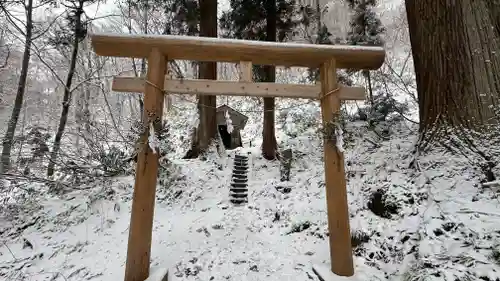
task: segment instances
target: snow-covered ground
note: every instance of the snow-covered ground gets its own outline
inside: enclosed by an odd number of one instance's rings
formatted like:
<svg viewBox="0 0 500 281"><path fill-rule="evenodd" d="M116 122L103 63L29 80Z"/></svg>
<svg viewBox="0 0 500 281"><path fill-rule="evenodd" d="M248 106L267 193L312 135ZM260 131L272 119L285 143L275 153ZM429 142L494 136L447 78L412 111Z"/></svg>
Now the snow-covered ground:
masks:
<svg viewBox="0 0 500 281"><path fill-rule="evenodd" d="M311 130L286 142L295 152L290 182L280 182L279 163L262 160L258 148L252 147L227 152L228 158L218 159L214 154L207 160L173 160L179 171L166 186L158 185L155 214L151 265L153 270L168 266L172 277L181 280L319 280L312 270L312 264L324 264L329 262L328 234L321 143L317 134ZM374 141L375 135L359 124L350 128L354 141L346 138L346 160L352 232L356 242L355 254L356 276L361 280L500 280L500 215L499 190L495 187L484 188L479 184L480 176L464 158L448 155L438 150L419 157L412 165L415 137L404 123L394 127L390 140ZM133 176L124 176L77 187L67 194L47 196L47 188L43 184L9 185L4 188L0 228L2 243L0 247L0 280L123 280L131 203ZM248 154L250 158L249 204L238 207L229 204L228 198L233 156L237 153ZM383 200L371 200L384 193ZM385 208L380 208L380 201L385 201Z"/></svg>

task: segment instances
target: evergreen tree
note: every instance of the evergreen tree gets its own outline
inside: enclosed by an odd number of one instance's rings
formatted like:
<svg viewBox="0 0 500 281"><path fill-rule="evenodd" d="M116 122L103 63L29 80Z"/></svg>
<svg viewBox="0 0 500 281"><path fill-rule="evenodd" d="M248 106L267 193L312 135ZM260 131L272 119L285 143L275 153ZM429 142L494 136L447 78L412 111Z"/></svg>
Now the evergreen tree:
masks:
<svg viewBox="0 0 500 281"><path fill-rule="evenodd" d="M191 152L191 156L197 156L201 153L205 152L209 147L211 140L215 139L218 133L217 129L216 112L216 96L203 96L201 94L198 98L199 123L196 134L196 139L193 139ZM218 37L217 8L217 0L199 0L200 16L200 36L207 37ZM201 79L206 79L217 80L217 62L200 62L198 76Z"/></svg>
<svg viewBox="0 0 500 281"><path fill-rule="evenodd" d="M377 0L346 0L349 6L354 11L350 23L350 29L347 40L350 45L377 46L383 45L383 40L381 36L385 31L385 28L374 10L377 4ZM362 72L364 77L366 78L369 90L369 98L372 106L374 101L371 77L370 72L366 70Z"/></svg>
<svg viewBox="0 0 500 281"><path fill-rule="evenodd" d="M268 12L266 8L266 4L269 0L230 0L230 5L231 9L223 14L220 21L221 28L223 29L222 36L228 38L263 41L267 41L267 20ZM297 13L294 0L276 0L276 41L283 42L289 39L293 36L295 29L300 22L293 19ZM253 77L256 82L266 82L266 77L263 66L253 65Z"/></svg>
<svg viewBox="0 0 500 281"><path fill-rule="evenodd" d="M221 25L225 33L225 37L241 39L280 42L285 41L293 36L295 28L300 22L296 18L297 12L294 0L230 0L230 4L231 10L224 13L221 19ZM264 98L264 111L263 140L262 151L263 157L269 160L275 159L277 155L277 143L275 135L274 118L274 109L275 107L274 98ZM263 66L253 65L253 72L254 80L260 82L275 82L275 67L271 66Z"/></svg>
<svg viewBox="0 0 500 281"><path fill-rule="evenodd" d="M304 37L312 44L334 45L339 43L343 40L341 38L330 33L327 27L323 22L322 15L326 10L320 6L320 1L316 0L316 7L314 8L309 5L300 7L299 11L301 22L304 31ZM352 85L352 81L345 70L338 70L337 73L339 82L344 85L350 86ZM319 82L320 77L318 68L309 68L307 80L310 82Z"/></svg>
<svg viewBox="0 0 500 281"><path fill-rule="evenodd" d="M379 46L383 46L383 40L381 36L386 30L377 14L375 13L374 9L377 5L377 0L346 0L349 6L354 11L350 22L351 29L348 33L348 43L352 45Z"/></svg>

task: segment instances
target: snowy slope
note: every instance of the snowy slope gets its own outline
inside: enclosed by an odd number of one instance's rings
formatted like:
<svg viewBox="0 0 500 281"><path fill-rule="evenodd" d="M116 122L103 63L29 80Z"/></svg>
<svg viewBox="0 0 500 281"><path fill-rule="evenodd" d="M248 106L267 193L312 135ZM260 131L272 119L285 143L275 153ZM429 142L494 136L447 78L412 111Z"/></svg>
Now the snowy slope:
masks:
<svg viewBox="0 0 500 281"><path fill-rule="evenodd" d="M260 156L257 147L228 152L228 158L221 160L212 154L207 160L173 160L180 171L167 187L159 185L156 204L153 239L152 268L170 267L171 276L179 280L317 280L311 265L327 263L329 259L322 152L319 137L312 129L285 142L295 150L291 182L280 183L279 162L266 162ZM499 280L500 240L500 205L498 201L498 189L480 187L478 175L463 158L443 154L438 150L419 158L419 168L409 168L415 137L405 125L395 126L391 138L376 147L370 142L375 136L358 123L347 131L354 135L354 143L347 138L346 167L347 171L352 231L361 243L355 250L356 275L363 280ZM0 280L119 280L123 278L131 203L133 176L125 176L99 182L94 186L82 186L67 194L47 197L44 185L8 185L1 218ZM249 204L241 208L228 203L229 183L234 153L250 154ZM373 193L380 189L386 193L388 202L394 204L393 213L379 212L384 218L376 215L368 208ZM25 238L33 248L26 245Z"/></svg>

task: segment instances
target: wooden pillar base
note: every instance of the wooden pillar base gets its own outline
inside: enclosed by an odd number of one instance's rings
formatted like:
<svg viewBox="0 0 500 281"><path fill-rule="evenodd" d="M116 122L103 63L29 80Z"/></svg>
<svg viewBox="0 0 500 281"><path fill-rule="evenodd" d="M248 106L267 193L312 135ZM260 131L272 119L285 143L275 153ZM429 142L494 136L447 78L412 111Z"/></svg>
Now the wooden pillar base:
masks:
<svg viewBox="0 0 500 281"><path fill-rule="evenodd" d="M330 265L313 265L312 270L313 268L313 271L318 277L320 281L356 281L359 279L355 277L354 276L346 277L345 277L337 275L336 274L331 272L330 267Z"/></svg>

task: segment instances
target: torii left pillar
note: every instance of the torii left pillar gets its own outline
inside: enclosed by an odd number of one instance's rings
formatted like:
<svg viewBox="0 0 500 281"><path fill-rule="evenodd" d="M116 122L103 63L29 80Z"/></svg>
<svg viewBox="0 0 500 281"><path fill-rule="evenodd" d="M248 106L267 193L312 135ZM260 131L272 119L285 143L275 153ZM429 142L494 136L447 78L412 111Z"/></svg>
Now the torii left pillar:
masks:
<svg viewBox="0 0 500 281"><path fill-rule="evenodd" d="M143 133L139 146L132 206L125 274L125 281L143 281L147 279L149 275L153 221L158 168L158 153L153 152L148 143L149 129L151 125L155 125L155 132L161 124L164 98L163 93L166 69L166 65L167 58L157 49L153 49L148 56L147 80L145 84L144 99L144 104Z"/></svg>

